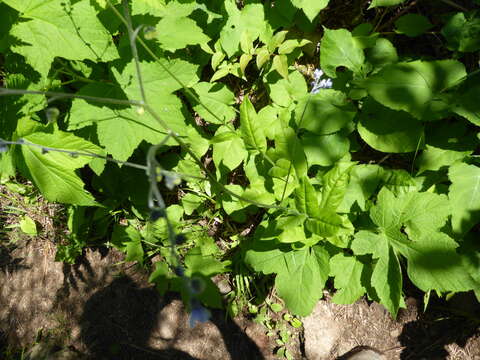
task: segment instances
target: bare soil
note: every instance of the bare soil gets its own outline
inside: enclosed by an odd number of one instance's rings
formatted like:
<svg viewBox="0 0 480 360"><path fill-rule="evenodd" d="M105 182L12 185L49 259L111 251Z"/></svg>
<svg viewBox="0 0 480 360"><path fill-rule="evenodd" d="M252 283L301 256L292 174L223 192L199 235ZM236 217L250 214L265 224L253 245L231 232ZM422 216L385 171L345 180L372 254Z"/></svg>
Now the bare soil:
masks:
<svg viewBox="0 0 480 360"><path fill-rule="evenodd" d="M85 251L76 266L55 262L55 244L65 231L59 223L59 206L48 204L38 197L35 210L28 213L38 223L39 236L32 238L13 231L16 244L7 243L5 237L0 243L0 330L3 342L0 347L29 348L32 355L39 348L33 346L36 342L47 343L50 353L57 351L57 356L48 355L50 359L239 359L275 359L274 352L277 346L274 339L266 335L267 329L244 316L230 321L224 311L213 311L211 321L189 329L187 315L180 300L173 293L163 297L146 281L148 275L132 264L124 263L122 254L113 250L99 249ZM459 294L448 302L433 300L425 313L421 294L413 292L406 298L407 309L401 310L397 320L392 319L382 306L362 300L352 305L337 305L330 302L328 292L317 305L312 315L303 319L304 327L290 344L294 359L334 360L357 346L368 346L382 351L386 359L427 359L480 360L479 307L470 294ZM15 223L15 215L4 215L0 220L3 225ZM0 204L4 208L14 200L2 197Z"/></svg>

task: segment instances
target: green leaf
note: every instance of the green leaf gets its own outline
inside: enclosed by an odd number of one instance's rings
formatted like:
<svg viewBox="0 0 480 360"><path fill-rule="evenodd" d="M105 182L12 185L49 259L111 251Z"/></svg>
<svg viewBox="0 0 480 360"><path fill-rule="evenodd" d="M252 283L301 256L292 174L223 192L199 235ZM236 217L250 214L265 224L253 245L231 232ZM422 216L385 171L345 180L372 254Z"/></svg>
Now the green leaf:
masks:
<svg viewBox="0 0 480 360"><path fill-rule="evenodd" d="M295 109L295 119L299 128L303 128L317 135L322 135L331 134L340 130L348 125L355 117L356 111L352 104L348 102L344 93L330 89L325 89L314 95L309 95L299 101Z"/></svg>
<svg viewBox="0 0 480 360"><path fill-rule="evenodd" d="M321 42L320 51L320 64L325 74L332 78L336 78L336 68L340 66L344 66L351 70L356 74L360 74L365 60L364 54L362 49L358 42L355 41L351 33L345 29L332 30L324 28L324 34Z"/></svg>
<svg viewBox="0 0 480 360"><path fill-rule="evenodd" d="M287 79L278 76L276 72L271 72L267 77L267 81L266 86L269 92L270 97L275 104L284 107L288 107L296 100L302 99L308 94L306 81L302 74L295 70L294 72L290 73Z"/></svg>
<svg viewBox="0 0 480 360"><path fill-rule="evenodd" d="M454 94L453 98L453 102L451 110L457 114L467 119L475 125L480 126L480 101L478 101L478 95L480 92L480 76L476 75L469 77L460 87Z"/></svg>
<svg viewBox="0 0 480 360"><path fill-rule="evenodd" d="M452 227L455 233L462 235L469 231L480 219L480 170L477 166L460 163L451 166L448 173L449 178L452 183L449 189L449 197L452 209Z"/></svg>
<svg viewBox="0 0 480 360"><path fill-rule="evenodd" d="M188 45L192 45L206 43L211 39L203 33L202 29L197 25L195 21L187 17L196 7L191 4L184 4L174 1L168 3L165 7L162 18L156 26L158 35L156 39L164 49L171 51L184 48Z"/></svg>
<svg viewBox="0 0 480 360"><path fill-rule="evenodd" d="M390 153L401 153L417 151L422 148L424 136L423 131L423 126L414 118L408 113L401 111L395 111L383 106L369 98L365 102L359 117L358 131L363 140L373 148L379 151Z"/></svg>
<svg viewBox="0 0 480 360"><path fill-rule="evenodd" d="M187 215L191 215L203 202L204 200L205 199L200 196L194 193L187 193L186 195L182 197L181 202L182 200L182 205L185 211L186 216Z"/></svg>
<svg viewBox="0 0 480 360"><path fill-rule="evenodd" d="M254 41L264 32L265 26L264 12L263 5L258 3L246 4L240 11L238 8L234 0L227 0L225 3L225 10L228 15L227 20L220 33L220 43L223 49L230 58L239 50L239 46L242 35L244 32L248 32L249 38Z"/></svg>
<svg viewBox="0 0 480 360"><path fill-rule="evenodd" d="M371 8L386 6L384 7L393 6L403 3L407 0L373 0L370 5L368 9L373 9Z"/></svg>
<svg viewBox="0 0 480 360"><path fill-rule="evenodd" d="M303 135L300 140L306 156L309 167L313 165L318 165L327 167L332 165L348 153L350 146L350 142L346 134L342 131L336 133L327 135L315 135L308 133Z"/></svg>
<svg viewBox="0 0 480 360"><path fill-rule="evenodd" d="M238 133L232 133L226 126L222 126L218 128L215 137L226 134L233 134L233 137L229 135L228 140L213 144L213 160L218 170L222 164L230 170L232 170L239 166L244 159L246 159L248 152L246 151L244 143Z"/></svg>
<svg viewBox="0 0 480 360"><path fill-rule="evenodd" d="M422 61L419 60L411 62L405 62L388 65L383 68L377 73L366 80L365 85L370 95L377 101L383 105L395 110L403 110L408 112L418 119L425 120L433 120L444 116L449 107L441 96L444 90L454 85L466 75L465 69L463 64L454 60Z"/></svg>
<svg viewBox="0 0 480 360"><path fill-rule="evenodd" d="M24 216L19 222L19 226L22 232L28 235L32 236L36 236L37 234L37 229L36 224L34 220L28 216Z"/></svg>
<svg viewBox="0 0 480 360"><path fill-rule="evenodd" d="M333 302L337 304L352 304L357 300L365 293L366 289L362 286L361 279L362 272L364 265L353 256L347 256L342 253L340 253L330 258L330 276L334 276L334 286L337 290L332 299Z"/></svg>
<svg viewBox="0 0 480 360"><path fill-rule="evenodd" d="M380 38L376 40L375 44L372 48L366 49L365 55L368 62L375 66L375 67L380 68L388 64L395 63L398 61L398 55L395 46L388 39Z"/></svg>
<svg viewBox="0 0 480 360"><path fill-rule="evenodd" d="M242 134L242 138L245 144L246 149L250 152L256 153L254 152L264 153L266 150L266 138L263 129L262 124L259 123L258 119L257 114L252 104L246 95L240 107L240 129Z"/></svg>
<svg viewBox="0 0 480 360"><path fill-rule="evenodd" d="M311 23L319 13L320 11L328 6L329 0L292 0L292 4L296 7L302 10L310 21Z"/></svg>
<svg viewBox="0 0 480 360"><path fill-rule="evenodd" d="M459 12L452 16L442 29L441 32L447 41L447 46L450 50L454 50L462 52L473 52L480 49L480 18L474 15L474 13L469 14L467 18L465 13Z"/></svg>
<svg viewBox="0 0 480 360"><path fill-rule="evenodd" d="M319 215L320 210L318 202L317 194L307 177L303 177L299 179L299 186L295 190L295 202L297 210L301 213L309 216L310 217L314 217Z"/></svg>
<svg viewBox="0 0 480 360"><path fill-rule="evenodd" d="M55 152L42 153L42 149L32 146L22 146L21 151L30 174L33 180L47 200L54 202L59 202L87 206L97 205L91 194L84 189L84 184L80 178L76 175L75 170L82 167L88 163L92 159L87 157L78 157L74 158L65 153ZM34 133L25 137L25 140L38 145L65 150L102 154L102 150L95 145L87 141L72 134L63 132L57 130L53 134L43 133Z"/></svg>
<svg viewBox="0 0 480 360"><path fill-rule="evenodd" d="M295 39L289 39L282 43L278 48L278 54L288 54L292 53L295 49L302 47L309 43L310 43L310 41L306 39L301 40Z"/></svg>
<svg viewBox="0 0 480 360"><path fill-rule="evenodd" d="M23 55L31 66L43 76L46 76L55 57L60 57L72 60L86 60L109 62L119 57L111 36L96 16L95 8L91 5L89 0L76 1L72 6L66 1L54 1L34 0L26 2L22 0L7 0L3 2L16 9L26 21L19 22L12 27L10 34L16 38L21 39L21 43L17 43L11 47L12 51Z"/></svg>
<svg viewBox="0 0 480 360"><path fill-rule="evenodd" d="M400 264L397 256L388 242L388 238L384 233L378 234L368 231L362 230L356 234L352 245L352 249L356 255L361 255L371 253L374 258L378 259L374 268L371 279L371 284L375 290L381 302L395 319L399 308L403 304L402 291L402 278Z"/></svg>
<svg viewBox="0 0 480 360"><path fill-rule="evenodd" d="M466 270L461 257L455 250L459 245L447 235L439 232L435 232L418 239L410 245L403 255L407 257L408 263L408 276L417 287L426 292L432 290L440 292L461 292L479 288L480 284L474 280Z"/></svg>
<svg viewBox="0 0 480 360"><path fill-rule="evenodd" d="M188 273L191 274L198 273L208 277L213 276L217 274L225 272L225 265L220 261L216 259L213 255L209 254L203 254L201 246L196 246L188 251L185 257L185 264L188 270Z"/></svg>
<svg viewBox="0 0 480 360"><path fill-rule="evenodd" d="M232 105L235 103L234 94L224 84L216 83L199 82L192 87L197 94L200 100L205 106L198 104L194 104L194 110L204 119L208 122L215 124L224 124L235 118L236 114ZM215 113L216 117L211 114L206 108Z"/></svg>
<svg viewBox="0 0 480 360"><path fill-rule="evenodd" d="M423 34L428 30L433 27L429 20L424 16L417 14L407 14L402 16L395 21L395 25L397 29L396 32L402 34L404 34L410 37L416 37Z"/></svg>
<svg viewBox="0 0 480 360"><path fill-rule="evenodd" d="M316 217L307 219L306 222L306 228L313 233L325 238L331 237L336 235L340 230L344 228L344 221L342 217L331 210L327 209L321 209Z"/></svg>
<svg viewBox="0 0 480 360"><path fill-rule="evenodd" d="M287 56L285 55L276 55L273 57L273 61L272 66L284 79L288 79L289 75L288 68L288 63Z"/></svg>
<svg viewBox="0 0 480 360"><path fill-rule="evenodd" d="M339 162L323 176L322 196L320 204L320 208L324 209L327 208L335 211L341 203L346 192L349 180L349 176L354 164L349 162Z"/></svg>

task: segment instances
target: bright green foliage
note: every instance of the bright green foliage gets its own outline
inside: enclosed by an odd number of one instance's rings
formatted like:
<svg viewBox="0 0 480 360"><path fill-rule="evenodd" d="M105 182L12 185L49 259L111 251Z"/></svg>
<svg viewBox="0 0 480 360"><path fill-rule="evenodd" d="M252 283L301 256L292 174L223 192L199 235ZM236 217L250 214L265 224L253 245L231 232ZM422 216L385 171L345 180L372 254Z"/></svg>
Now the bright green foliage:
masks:
<svg viewBox="0 0 480 360"><path fill-rule="evenodd" d="M402 3L406 1L407 0L373 0L370 5L369 8L369 9L377 7L386 6L394 6Z"/></svg>
<svg viewBox="0 0 480 360"><path fill-rule="evenodd" d="M363 140L373 148L379 151L394 153L400 153L416 151L421 148L423 137L423 126L414 118L409 114L403 111L395 111L381 105L375 101L369 98L365 103L361 113L358 125L358 131Z"/></svg>
<svg viewBox="0 0 480 360"><path fill-rule="evenodd" d="M43 76L47 75L54 57L59 56L73 60L111 61L118 58L118 53L108 32L97 18L95 11L88 0L82 0L70 5L70 1L42 0L35 0L26 2L21 0L6 0L5 3L20 12L22 17L28 21L16 23L12 28L11 35L22 40L22 44L13 45L12 50L24 56L29 64Z"/></svg>
<svg viewBox="0 0 480 360"><path fill-rule="evenodd" d="M406 35L410 37L416 37L423 34L433 26L427 18L421 15L415 14L408 14L401 17L395 21L396 28L398 33Z"/></svg>
<svg viewBox="0 0 480 360"><path fill-rule="evenodd" d="M365 59L363 51L358 42L356 42L349 31L345 29L341 29L335 30L325 29L324 35L321 43L320 50L321 54L320 59L320 66L329 77L336 78L336 68L340 66L345 66L358 75L361 71Z"/></svg>
<svg viewBox="0 0 480 360"><path fill-rule="evenodd" d="M368 78L365 84L370 95L377 101L383 105L395 110L403 110L408 112L418 119L423 120L433 120L438 118L443 115L448 108L448 104L442 99L441 92L450 87L457 84L466 74L465 69L463 64L454 60L441 60L439 61L421 61L405 62L389 65L385 67L376 74Z"/></svg>
<svg viewBox="0 0 480 360"><path fill-rule="evenodd" d="M54 202L60 202L79 205L91 206L96 204L93 197L84 188L84 184L75 172L75 170L82 167L88 163L91 159L84 157L78 157L74 158L65 153L54 152L50 152L43 154L41 148L29 147L25 146L21 148L23 158L29 170L29 174L36 185L40 189L47 200ZM87 152L98 154L102 153L101 149L89 142L70 133L61 132L57 130L53 134L45 133L34 133L25 137L25 140L35 144L52 148L67 150Z"/></svg>
<svg viewBox="0 0 480 360"><path fill-rule="evenodd" d="M464 13L457 13L452 16L443 28L441 32L447 41L447 45L451 50L455 50L463 52L472 52L480 49L480 17L474 15L474 13L470 14L466 17Z"/></svg>
<svg viewBox="0 0 480 360"><path fill-rule="evenodd" d="M3 184L18 173L32 181L46 199L67 205L69 237L58 248L56 260L72 263L90 244L107 244L124 252L126 261L136 262L152 272L150 278L160 292L178 291L190 309L194 300L212 307L221 307L224 299L210 277L234 271L236 288L225 299L240 308L239 298L254 300L275 280L275 292L290 312L307 316L323 294L326 282L333 285L334 303L350 304L363 295L384 305L394 317L403 306L404 276L422 291L443 294L473 290L480 297L477 233L480 216L480 176L478 154L480 115L480 79L478 75L479 19L477 11L447 13L454 8L435 1L421 11L402 0L373 0L367 11L366 2L356 1L347 6L329 0L240 1L146 0L127 1L83 0L4 0L0 6L0 77L0 178ZM25 217L20 226L33 235L33 224ZM132 23L133 35L116 11ZM431 29L442 33L432 43ZM262 285L248 287L250 277ZM153 269L149 259L158 259Z"/></svg>
<svg viewBox="0 0 480 360"><path fill-rule="evenodd" d="M461 163L450 166L448 177L452 183L449 190L449 197L452 209L452 227L455 232L459 234L465 234L475 224L480 220L480 170L477 166Z"/></svg>
<svg viewBox="0 0 480 360"><path fill-rule="evenodd" d="M363 264L358 261L354 256L345 256L342 252L330 258L330 262L331 276L335 277L334 287L338 290L333 297L332 301L338 304L349 304L353 303L364 294L366 290L361 283L361 277L363 268Z"/></svg>

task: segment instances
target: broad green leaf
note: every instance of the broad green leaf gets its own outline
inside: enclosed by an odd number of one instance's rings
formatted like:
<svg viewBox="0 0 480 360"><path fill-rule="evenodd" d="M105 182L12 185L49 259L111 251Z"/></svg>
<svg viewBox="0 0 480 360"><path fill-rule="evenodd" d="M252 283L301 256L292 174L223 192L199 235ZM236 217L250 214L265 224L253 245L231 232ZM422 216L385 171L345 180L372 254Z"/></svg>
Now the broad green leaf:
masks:
<svg viewBox="0 0 480 360"><path fill-rule="evenodd" d="M371 9L377 7L381 7L386 6L384 7L393 6L403 3L407 0L373 0L370 5L368 9Z"/></svg>
<svg viewBox="0 0 480 360"><path fill-rule="evenodd" d="M203 254L201 246L196 246L188 251L185 257L185 264L187 268L189 274L198 273L208 277L213 276L217 274L225 272L225 266L222 262L218 260L211 254Z"/></svg>
<svg viewBox="0 0 480 360"><path fill-rule="evenodd" d="M84 184L80 178L75 172L75 170L84 166L92 159L90 158L81 156L74 158L65 153L57 152L49 152L44 154L40 148L29 146L22 146L21 150L26 165L33 180L47 200L54 202L59 202L87 206L95 206L96 202L90 193L84 189ZM57 130L53 134L45 133L34 133L25 137L25 140L38 145L65 150L103 154L102 150L95 145L70 133L62 132Z"/></svg>
<svg viewBox="0 0 480 360"><path fill-rule="evenodd" d="M328 259L329 255L324 249L317 247L310 249L308 247L299 251L292 251L292 256L285 256L284 270L276 276L275 283L279 296L284 300L287 307L293 314L300 316L305 316L311 313L315 305L322 296L325 283L328 277L329 269Z"/></svg>
<svg viewBox="0 0 480 360"><path fill-rule="evenodd" d="M313 233L325 238L331 237L335 235L345 228L344 220L342 217L331 210L327 209L321 209L319 213L313 218L307 219L306 224L306 228Z"/></svg>
<svg viewBox="0 0 480 360"><path fill-rule="evenodd" d="M358 42L356 42L349 31L345 29L331 30L325 28L320 47L320 64L325 74L332 78L336 78L336 68L340 66L345 66L356 74L360 74L365 60L363 51Z"/></svg>
<svg viewBox="0 0 480 360"><path fill-rule="evenodd" d="M234 0L225 0L225 10L228 15L227 20L220 33L220 43L223 49L230 58L239 50L240 41L243 33L247 32L250 39L254 41L263 33L265 28L264 11L262 4L257 3L247 4L240 11L238 8Z"/></svg>
<svg viewBox="0 0 480 360"><path fill-rule="evenodd" d="M378 259L374 268L371 279L371 284L375 290L377 295L383 304L395 319L399 308L403 304L402 291L402 277L401 270L398 258L389 243L388 237L385 233L377 234L370 231L362 230L356 234L352 245L352 249L356 255L372 254L374 258Z"/></svg>
<svg viewBox="0 0 480 360"><path fill-rule="evenodd" d="M440 148L428 145L426 147L423 151L421 155L418 159L418 168L419 166L418 175L427 170L434 171L440 170L443 167L449 166L457 162L462 160L472 153L472 150L466 151L458 151Z"/></svg>
<svg viewBox="0 0 480 360"><path fill-rule="evenodd" d="M197 94L200 100L205 106L198 104L194 104L194 110L204 119L209 123L218 124L224 124L235 118L236 114L234 108L231 106L235 103L234 94L224 84L216 83L199 82L192 87ZM205 109L207 108L214 112L215 116Z"/></svg>
<svg viewBox="0 0 480 360"><path fill-rule="evenodd" d="M310 43L310 41L306 39L299 40L297 39L289 39L282 43L278 48L278 53L281 54L288 54L292 53L295 49L302 47L309 43Z"/></svg>
<svg viewBox="0 0 480 360"><path fill-rule="evenodd" d="M272 66L284 79L288 79L289 75L288 68L288 63L287 56L285 55L275 55L273 58Z"/></svg>
<svg viewBox="0 0 480 360"><path fill-rule="evenodd" d="M297 210L301 213L309 216L310 217L314 217L319 215L320 210L318 202L317 193L307 177L303 177L299 179L299 186L295 190L295 202Z"/></svg>
<svg viewBox="0 0 480 360"><path fill-rule="evenodd" d="M261 47L263 48L258 49L256 55L256 64L259 69L270 59L270 53L266 47Z"/></svg>
<svg viewBox="0 0 480 360"><path fill-rule="evenodd" d="M350 142L346 134L342 131L328 135L314 135L310 133L303 135L300 140L302 144L307 160L309 167L313 165L318 165L327 167L332 165L348 153L350 146Z"/></svg>
<svg viewBox="0 0 480 360"><path fill-rule="evenodd" d="M342 213L347 213L351 211L352 207L365 211L366 209L366 202L374 193L382 181L383 169L377 165L369 165L365 164L363 165L358 165L354 166L350 173L350 179L342 202L337 210Z"/></svg>
<svg viewBox="0 0 480 360"><path fill-rule="evenodd" d="M182 3L173 1L168 3L163 10L162 18L156 27L157 29L157 40L164 49L171 51L184 48L188 45L202 44L206 43L211 39L203 33L202 28L199 27L194 20L187 17L196 7L194 3Z"/></svg>
<svg viewBox="0 0 480 360"><path fill-rule="evenodd" d="M408 112L418 119L423 120L434 120L444 116L448 109L448 105L440 95L446 89L454 85L463 78L466 74L464 65L458 61L452 60L422 61L418 60L411 62L404 62L388 65L383 68L376 74L368 78L365 82L366 87L370 95L377 101L383 105L395 110L403 110Z"/></svg>
<svg viewBox="0 0 480 360"><path fill-rule="evenodd" d="M366 49L365 54L367 61L373 65L377 68L380 68L388 64L395 63L398 61L398 55L395 47L388 39L382 38L378 38L375 44L372 48Z"/></svg>
<svg viewBox="0 0 480 360"><path fill-rule="evenodd" d="M270 97L275 104L284 107L289 107L295 100L299 100L303 98L308 94L307 85L303 76L300 72L296 71L290 73L287 79L281 77L275 72L271 72L267 77L266 82L266 86L269 92Z"/></svg>
<svg viewBox="0 0 480 360"><path fill-rule="evenodd" d="M141 264L143 263L144 251L141 242L131 241L126 243L125 250L126 254L125 261L136 261Z"/></svg>
<svg viewBox="0 0 480 360"><path fill-rule="evenodd" d="M292 0L292 4L296 7L302 10L310 21L311 23L319 13L320 11L328 6L329 0Z"/></svg>
<svg viewBox="0 0 480 360"><path fill-rule="evenodd" d="M25 1L21 0L7 0L3 2L17 10L26 21L19 22L12 27L11 35L22 40L11 47L12 51L23 55L31 66L43 76L46 76L55 57L61 57L72 60L90 60L107 62L118 58L118 53L113 42L112 37L97 18L95 8L91 5L89 0L80 0L71 5L68 1L38 0Z"/></svg>
<svg viewBox="0 0 480 360"><path fill-rule="evenodd" d="M330 276L334 276L334 286L337 290L332 299L333 302L337 304L351 304L356 301L365 293L366 289L362 286L361 279L362 272L364 265L353 256L347 256L342 253L340 253L330 258Z"/></svg>
<svg viewBox="0 0 480 360"><path fill-rule="evenodd" d="M480 18L472 13L468 14L468 19L465 13L459 12L452 16L442 29L441 33L447 39L447 45L450 50L454 50L462 52L473 52L480 49Z"/></svg>
<svg viewBox="0 0 480 360"><path fill-rule="evenodd" d="M460 87L454 94L453 98L453 102L451 110L457 114L467 119L475 125L480 126L480 101L478 101L478 95L480 92L480 76L476 75L469 77Z"/></svg>
<svg viewBox="0 0 480 360"><path fill-rule="evenodd" d="M352 104L348 102L344 93L330 89L325 89L314 95L309 95L299 101L295 109L295 119L298 127L306 129L311 132L318 135L324 135L331 134L340 130L348 125L355 117L356 111Z"/></svg>
<svg viewBox="0 0 480 360"><path fill-rule="evenodd" d="M323 180L322 195L320 204L320 208L324 209L327 208L335 211L341 203L346 192L350 173L354 164L349 162L339 162L323 176Z"/></svg>
<svg viewBox="0 0 480 360"><path fill-rule="evenodd" d="M452 209L452 227L455 233L462 235L469 231L480 219L480 169L476 166L463 163L451 165L448 175L451 183L449 190L449 197Z"/></svg>
<svg viewBox="0 0 480 360"><path fill-rule="evenodd" d="M480 284L474 280L466 270L461 257L456 251L458 244L447 235L439 232L434 232L417 239L405 250L403 255L407 257L408 263L408 276L417 287L426 292L432 290L443 292L461 292L479 288Z"/></svg>
<svg viewBox="0 0 480 360"><path fill-rule="evenodd" d="M26 215L19 221L19 226L22 232L28 235L32 236L36 236L37 234L37 227L35 221L30 217Z"/></svg>
<svg viewBox="0 0 480 360"><path fill-rule="evenodd" d="M181 201L186 215L191 215L202 203L205 199L198 195L194 193L187 193L186 195L182 197Z"/></svg>
<svg viewBox="0 0 480 360"><path fill-rule="evenodd" d="M373 148L379 151L390 153L401 153L419 151L423 146L423 141L424 137L422 125L408 113L401 111L395 111L383 106L369 98L365 102L359 117L358 127L358 131L363 140Z"/></svg>
<svg viewBox="0 0 480 360"><path fill-rule="evenodd" d="M410 37L416 37L423 34L428 30L433 27L429 20L424 16L417 14L410 13L412 14L407 14L402 16L395 21L396 31L397 33L404 34Z"/></svg>
<svg viewBox="0 0 480 360"><path fill-rule="evenodd" d="M230 138L225 141L213 144L213 160L217 168L217 169L221 169L222 164L230 170L232 170L239 166L244 159L246 159L248 152L246 151L244 143L241 138L237 133L232 133L236 136ZM223 126L218 128L215 136L223 134L231 133L229 129Z"/></svg>
<svg viewBox="0 0 480 360"><path fill-rule="evenodd" d="M264 153L266 150L266 138L263 129L262 124L259 123L257 114L252 104L246 95L240 107L240 130L242 134L242 138L245 144L246 149L250 152L255 152Z"/></svg>
<svg viewBox="0 0 480 360"><path fill-rule="evenodd" d="M412 177L407 171L402 169L396 170L388 170L384 169L381 173L382 179L382 184L396 196L402 195L406 193L417 191L419 187L418 185Z"/></svg>
<svg viewBox="0 0 480 360"><path fill-rule="evenodd" d="M305 243L307 239L305 233L303 224L304 224L306 217L305 215L296 215L294 216L287 216L279 218L276 222L276 228L282 231L277 238L280 243L292 243L301 242Z"/></svg>

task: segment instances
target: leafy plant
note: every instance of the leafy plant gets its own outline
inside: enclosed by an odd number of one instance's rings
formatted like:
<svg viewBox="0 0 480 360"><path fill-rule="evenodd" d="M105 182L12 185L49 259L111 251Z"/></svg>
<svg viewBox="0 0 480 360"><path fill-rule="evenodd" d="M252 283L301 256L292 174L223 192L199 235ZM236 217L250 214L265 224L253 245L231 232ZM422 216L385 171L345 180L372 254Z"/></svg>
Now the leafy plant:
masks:
<svg viewBox="0 0 480 360"><path fill-rule="evenodd" d="M329 278L333 278L334 303L351 303L364 295L383 304L394 317L403 303L403 280L406 275L420 290L442 294L473 290L480 299L478 248L471 245L479 220L478 128L480 124L478 58L478 10L473 4L468 10L446 1L432 5L429 14L417 14L407 1L379 0L357 4L363 16L345 20L333 1L145 1L32 1L6 0L0 5L3 30L0 45L3 86L0 90L0 169L3 182L19 173L33 182L48 200L68 204L70 237L58 247L57 259L73 262L86 246L101 243L118 248L126 254L126 259L152 269L150 279L160 291L179 291L192 312L192 322L207 320L208 312L203 306L222 307L222 297L211 278L219 274L235 274L237 287L247 284L253 275L274 279L275 291L294 315L307 316L321 296ZM244 288L229 299L232 313L249 304L256 291Z"/></svg>

